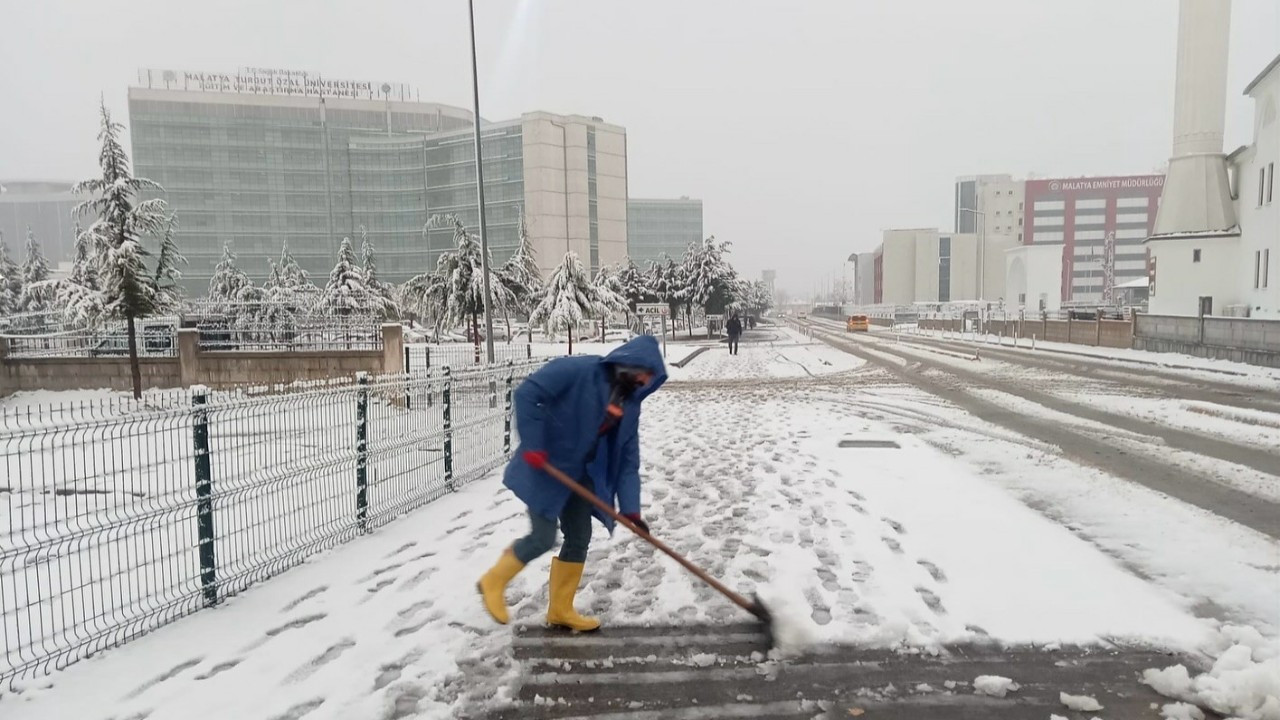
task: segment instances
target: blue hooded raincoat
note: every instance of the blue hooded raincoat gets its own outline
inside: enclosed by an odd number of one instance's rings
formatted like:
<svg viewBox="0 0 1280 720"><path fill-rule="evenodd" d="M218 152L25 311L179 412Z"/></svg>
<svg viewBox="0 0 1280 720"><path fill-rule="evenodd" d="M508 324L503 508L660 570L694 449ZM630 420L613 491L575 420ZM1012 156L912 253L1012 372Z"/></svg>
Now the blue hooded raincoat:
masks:
<svg viewBox="0 0 1280 720"><path fill-rule="evenodd" d="M549 463L574 478L590 477L598 497L624 514L640 513L639 443L638 430L641 401L663 384L668 377L658 342L653 336L638 336L604 356L576 356L555 359L529 376L514 392L514 410L520 445L505 471L504 482L534 513L549 519L558 519L572 492L546 473L529 466L522 458L524 451L546 451ZM606 436L598 436L610 397L610 364L644 368L652 372L654 378L624 401L622 419ZM595 516L612 531L613 520L596 511ZM589 467L586 461L597 441L599 446Z"/></svg>

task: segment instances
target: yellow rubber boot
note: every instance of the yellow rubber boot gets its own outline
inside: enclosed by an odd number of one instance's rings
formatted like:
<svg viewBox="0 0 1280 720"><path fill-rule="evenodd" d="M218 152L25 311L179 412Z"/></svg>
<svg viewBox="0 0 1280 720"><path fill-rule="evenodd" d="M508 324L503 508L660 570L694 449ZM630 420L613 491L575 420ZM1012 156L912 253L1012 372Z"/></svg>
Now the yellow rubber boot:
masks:
<svg viewBox="0 0 1280 720"><path fill-rule="evenodd" d="M512 550L507 548L497 562L477 583L479 590L482 595L485 608L496 621L501 624L508 624L509 616L504 596L506 585L526 566L518 560Z"/></svg>
<svg viewBox="0 0 1280 720"><path fill-rule="evenodd" d="M564 562L557 558L552 558L549 590L550 600L546 621L551 625L562 627L577 631L592 631L601 627L598 618L582 616L574 609L574 600L583 572L584 564Z"/></svg>

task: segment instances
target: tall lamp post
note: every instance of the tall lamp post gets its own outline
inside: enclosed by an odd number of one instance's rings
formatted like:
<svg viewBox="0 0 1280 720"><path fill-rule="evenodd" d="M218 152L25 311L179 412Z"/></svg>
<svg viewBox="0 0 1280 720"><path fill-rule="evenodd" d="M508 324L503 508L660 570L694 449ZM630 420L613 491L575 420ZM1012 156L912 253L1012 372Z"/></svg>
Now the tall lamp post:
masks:
<svg viewBox="0 0 1280 720"><path fill-rule="evenodd" d="M471 58L473 81L473 101L474 114L473 121L479 219L479 227L481 244L485 323L486 357L489 364L494 364L492 301L490 282L489 251L483 178L483 159L482 155L477 60L473 0L468 0L470 28Z"/></svg>
<svg viewBox="0 0 1280 720"><path fill-rule="evenodd" d="M981 219L980 232L978 235L978 251L979 277L978 296L979 301L985 301L985 237L986 215L985 211L979 211L974 209L961 207L959 211L971 213Z"/></svg>
<svg viewBox="0 0 1280 720"><path fill-rule="evenodd" d="M550 124L560 129L562 136L562 150L563 160L562 164L563 174L564 196L564 222L566 249L566 255L570 250L569 209L569 193L567 167L567 126L551 119Z"/></svg>

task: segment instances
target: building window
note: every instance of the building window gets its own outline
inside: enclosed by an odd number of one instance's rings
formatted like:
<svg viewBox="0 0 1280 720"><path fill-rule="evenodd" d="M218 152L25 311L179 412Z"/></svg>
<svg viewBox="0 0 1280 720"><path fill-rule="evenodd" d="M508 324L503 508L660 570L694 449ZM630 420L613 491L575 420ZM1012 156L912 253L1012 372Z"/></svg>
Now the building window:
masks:
<svg viewBox="0 0 1280 720"><path fill-rule="evenodd" d="M1268 178L1266 196L1266 201L1268 205L1273 201L1274 180L1274 175L1275 163L1273 162L1268 164Z"/></svg>
<svg viewBox="0 0 1280 720"><path fill-rule="evenodd" d="M1255 284L1255 289L1261 287L1262 251L1255 251L1255 276L1254 280Z"/></svg>
<svg viewBox="0 0 1280 720"><path fill-rule="evenodd" d="M1258 197L1258 207L1261 207L1264 203L1267 171L1265 167L1259 167L1259 174Z"/></svg>
<svg viewBox="0 0 1280 720"><path fill-rule="evenodd" d="M1193 263L1197 263L1201 262L1201 249L1193 249Z"/></svg>
<svg viewBox="0 0 1280 720"><path fill-rule="evenodd" d="M1269 248L1262 251L1262 287L1265 288L1269 286Z"/></svg>

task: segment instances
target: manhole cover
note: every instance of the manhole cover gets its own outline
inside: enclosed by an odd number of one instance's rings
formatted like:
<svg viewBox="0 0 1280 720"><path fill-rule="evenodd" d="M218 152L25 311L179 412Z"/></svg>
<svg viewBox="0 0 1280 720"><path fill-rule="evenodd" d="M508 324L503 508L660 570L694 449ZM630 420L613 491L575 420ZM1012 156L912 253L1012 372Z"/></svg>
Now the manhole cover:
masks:
<svg viewBox="0 0 1280 720"><path fill-rule="evenodd" d="M886 448L899 449L900 445L896 441L888 440L856 439L845 439L838 442L838 447L843 448Z"/></svg>

